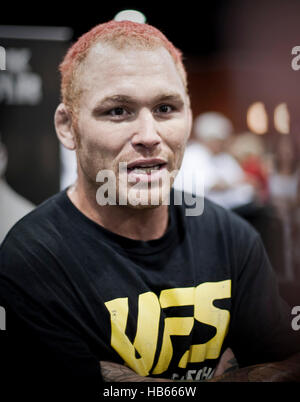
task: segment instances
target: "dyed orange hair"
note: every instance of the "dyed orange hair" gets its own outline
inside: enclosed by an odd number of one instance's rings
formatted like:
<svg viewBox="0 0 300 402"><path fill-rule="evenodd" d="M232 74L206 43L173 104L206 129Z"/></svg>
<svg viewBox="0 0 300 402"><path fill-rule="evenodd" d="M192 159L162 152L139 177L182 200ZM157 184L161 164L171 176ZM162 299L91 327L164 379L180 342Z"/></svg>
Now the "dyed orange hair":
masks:
<svg viewBox="0 0 300 402"><path fill-rule="evenodd" d="M80 66L85 59L92 46L98 42L107 43L112 45L119 49L132 45L145 49L153 49L161 46L168 50L174 61L176 67L187 90L187 83L186 72L182 60L182 53L167 39L163 33L156 28L148 24L142 24L129 21L122 21L118 22L113 20L106 23L99 24L83 35L71 46L59 67L61 74L61 93L62 101L69 109L73 113L76 109L77 104L80 93L80 89L77 84L77 73Z"/></svg>

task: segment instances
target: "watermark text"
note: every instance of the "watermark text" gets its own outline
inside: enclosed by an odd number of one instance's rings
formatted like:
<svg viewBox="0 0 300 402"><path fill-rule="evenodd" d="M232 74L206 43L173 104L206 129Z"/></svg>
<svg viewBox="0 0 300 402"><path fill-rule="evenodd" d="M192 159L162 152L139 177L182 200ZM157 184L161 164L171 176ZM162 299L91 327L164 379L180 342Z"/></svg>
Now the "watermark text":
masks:
<svg viewBox="0 0 300 402"><path fill-rule="evenodd" d="M5 307L0 306L0 330L6 330L6 312L4 308Z"/></svg>
<svg viewBox="0 0 300 402"><path fill-rule="evenodd" d="M300 46L294 46L292 49L291 54L296 56L294 57L293 58L291 64L292 69L295 71L296 71L300 70Z"/></svg>
<svg viewBox="0 0 300 402"><path fill-rule="evenodd" d="M185 205L185 216L198 216L203 213L204 205L204 183L202 173L198 171L186 171L182 172L175 170L170 172L166 169L161 170L141 167L133 170L127 168L127 162L120 162L118 172L112 170L104 169L99 171L96 177L96 182L101 184L96 193L96 198L97 204L102 206L109 205L128 205L134 207L145 207L149 206L153 207L161 205L169 205L173 202L176 205ZM176 176L178 182L185 191L174 191L172 201L170 190L174 182Z"/></svg>
<svg viewBox="0 0 300 402"><path fill-rule="evenodd" d="M0 70L6 70L6 51L4 47L2 46L0 46Z"/></svg>
<svg viewBox="0 0 300 402"><path fill-rule="evenodd" d="M294 306L292 309L291 314L295 316L292 320L291 325L293 330L297 331L300 330L300 306Z"/></svg>

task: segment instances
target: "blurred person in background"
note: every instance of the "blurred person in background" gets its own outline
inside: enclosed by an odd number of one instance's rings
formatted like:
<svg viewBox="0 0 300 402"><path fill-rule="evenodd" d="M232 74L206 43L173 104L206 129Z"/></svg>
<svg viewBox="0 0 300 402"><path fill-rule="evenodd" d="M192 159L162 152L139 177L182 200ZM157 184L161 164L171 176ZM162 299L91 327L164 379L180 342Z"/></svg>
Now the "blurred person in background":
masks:
<svg viewBox="0 0 300 402"><path fill-rule="evenodd" d="M256 135L250 132L243 132L245 133L238 134L232 142L230 149L231 154L235 157L240 164L249 181L255 189L257 203L264 204L269 201L269 176L268 161L267 161L265 148L262 139Z"/></svg>
<svg viewBox="0 0 300 402"><path fill-rule="evenodd" d="M287 211L293 211L297 206L299 202L300 174L299 156L296 144L291 140L289 136L281 136L277 144L274 154L274 160L273 169L270 176L270 191L272 202L277 208L280 214L284 216Z"/></svg>
<svg viewBox="0 0 300 402"><path fill-rule="evenodd" d="M9 186L5 179L5 173L7 165L8 158L6 149L4 145L1 141L1 136L0 139L0 244L4 239L6 235L12 226L20 219L36 207L29 201L20 195Z"/></svg>
<svg viewBox="0 0 300 402"><path fill-rule="evenodd" d="M233 211L248 221L260 234L275 272L281 277L285 269L284 230L282 222L278 214L271 201L270 188L270 158L266 150L264 142L262 138L251 132L245 132L237 135L232 142L230 146L230 152L240 164L248 180L252 185L255 192L255 196L252 202L246 205L233 208Z"/></svg>
<svg viewBox="0 0 300 402"><path fill-rule="evenodd" d="M284 238L283 242L284 246L285 271L283 277L287 282L293 282L299 274L300 260L299 244L300 238L300 174L299 151L296 142L292 140L290 136L280 136L275 148L274 154L273 167L270 177L270 190L271 202L275 207L283 225L283 230Z"/></svg>
<svg viewBox="0 0 300 402"><path fill-rule="evenodd" d="M174 184L175 189L183 189L187 191L192 188L190 183L193 179L193 175L188 172L199 171L202 176L199 176L203 181L205 197L226 208L230 209L251 203L255 196L255 192L251 182L249 182L242 168L238 162L228 151L228 146L232 138L234 131L232 123L227 117L220 113L216 112L206 112L196 117L194 121L194 140L189 143L186 149L180 173ZM183 176L183 183L179 180Z"/></svg>

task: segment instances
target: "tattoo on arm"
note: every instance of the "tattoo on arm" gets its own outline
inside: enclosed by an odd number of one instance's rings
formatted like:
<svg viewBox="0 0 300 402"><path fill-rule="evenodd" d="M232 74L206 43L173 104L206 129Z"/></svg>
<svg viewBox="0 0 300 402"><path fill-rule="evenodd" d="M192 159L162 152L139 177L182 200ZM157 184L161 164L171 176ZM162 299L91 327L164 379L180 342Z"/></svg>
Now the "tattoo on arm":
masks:
<svg viewBox="0 0 300 402"><path fill-rule="evenodd" d="M227 348L224 352L221 357L214 373L214 377L216 377L235 370L239 368L237 361L233 352L230 348Z"/></svg>
<svg viewBox="0 0 300 402"><path fill-rule="evenodd" d="M113 362L101 361L100 364L102 376L105 382L170 382L173 380L159 378L145 377L139 375L129 368L121 364L115 363Z"/></svg>
<svg viewBox="0 0 300 402"><path fill-rule="evenodd" d="M231 372L239 368L238 362L237 361L235 357L233 357L233 358L227 361L227 364L229 366L225 369L224 374L230 372Z"/></svg>
<svg viewBox="0 0 300 402"><path fill-rule="evenodd" d="M239 368L236 359L233 357L225 360L226 364L226 367L222 374L206 381L211 382L295 382L300 382L300 353L299 353L281 362L268 363L264 364L259 364L243 368ZM168 379L148 377L144 377L137 374L132 370L126 366L117 363L102 361L100 363L102 375L105 382L176 382L178 381Z"/></svg>
<svg viewBox="0 0 300 402"><path fill-rule="evenodd" d="M253 365L253 366L246 367L227 373L225 373L208 381L213 382L300 382L300 352L283 361Z"/></svg>

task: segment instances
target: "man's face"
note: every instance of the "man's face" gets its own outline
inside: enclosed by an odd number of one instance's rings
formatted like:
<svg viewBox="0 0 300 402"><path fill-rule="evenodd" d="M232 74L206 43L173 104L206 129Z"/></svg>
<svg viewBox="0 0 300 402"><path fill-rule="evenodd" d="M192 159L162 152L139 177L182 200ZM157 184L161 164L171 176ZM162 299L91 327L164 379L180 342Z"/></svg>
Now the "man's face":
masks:
<svg viewBox="0 0 300 402"><path fill-rule="evenodd" d="M76 130L78 140L77 153L79 172L82 179L99 187L96 178L98 172L103 169L112 171L117 179L117 200L127 198L130 191L142 199L147 198L160 187L160 201L169 193L170 185L163 177L180 167L185 147L191 128L191 115L188 96L172 58L163 47L152 50L132 49L118 50L109 45L97 44L91 50L87 56L79 82L82 93L79 102ZM120 162L127 162L128 169L119 170Z"/></svg>

